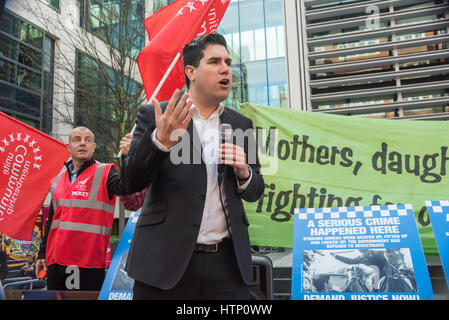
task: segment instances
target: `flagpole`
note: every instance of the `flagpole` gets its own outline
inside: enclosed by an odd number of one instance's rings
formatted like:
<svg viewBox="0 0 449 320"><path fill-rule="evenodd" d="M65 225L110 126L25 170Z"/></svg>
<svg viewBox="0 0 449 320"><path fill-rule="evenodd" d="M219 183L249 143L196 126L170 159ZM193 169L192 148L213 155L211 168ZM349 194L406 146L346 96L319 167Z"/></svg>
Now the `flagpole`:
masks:
<svg viewBox="0 0 449 320"><path fill-rule="evenodd" d="M179 59L181 55L182 54L178 52L163 77L154 91L151 97L148 101L150 103L155 99L162 86L168 77L170 73ZM136 128L136 124L135 123L130 133L133 133ZM117 156L120 158L122 154L122 153L121 149Z"/></svg>

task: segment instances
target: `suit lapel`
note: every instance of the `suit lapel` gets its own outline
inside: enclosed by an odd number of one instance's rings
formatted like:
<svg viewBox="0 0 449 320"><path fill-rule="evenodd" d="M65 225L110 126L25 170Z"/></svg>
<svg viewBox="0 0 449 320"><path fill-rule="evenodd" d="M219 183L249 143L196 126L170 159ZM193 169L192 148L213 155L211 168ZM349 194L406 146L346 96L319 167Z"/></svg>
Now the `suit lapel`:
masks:
<svg viewBox="0 0 449 320"><path fill-rule="evenodd" d="M187 128L187 131L190 138L190 147L191 153L192 151L191 158L192 164L198 164L203 163L202 158L202 150L201 141L198 132L195 127L192 119L189 124Z"/></svg>
<svg viewBox="0 0 449 320"><path fill-rule="evenodd" d="M189 148L190 152L190 163L188 166L192 173L191 178L197 178L201 180L201 188L200 192L205 195L207 191L207 173L206 166L202 158L202 150L201 141L198 132L195 127L194 123L192 118L186 130L186 133L190 139L190 144Z"/></svg>
<svg viewBox="0 0 449 320"><path fill-rule="evenodd" d="M230 114L227 109L226 106L223 110L222 114L220 116L220 125L224 123L227 123L232 125L232 120Z"/></svg>

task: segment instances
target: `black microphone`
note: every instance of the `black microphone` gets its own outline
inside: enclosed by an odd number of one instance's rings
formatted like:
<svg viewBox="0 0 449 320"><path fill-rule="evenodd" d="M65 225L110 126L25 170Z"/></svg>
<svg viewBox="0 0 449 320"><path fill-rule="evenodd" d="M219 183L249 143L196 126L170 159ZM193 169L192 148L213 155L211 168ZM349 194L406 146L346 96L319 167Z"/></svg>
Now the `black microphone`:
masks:
<svg viewBox="0 0 449 320"><path fill-rule="evenodd" d="M233 142L232 141L232 127L231 125L226 123L222 123L220 126L219 131L220 144ZM221 155L219 155L220 162L217 169L218 171L218 183L220 186L224 173L224 167L225 165L221 163Z"/></svg>

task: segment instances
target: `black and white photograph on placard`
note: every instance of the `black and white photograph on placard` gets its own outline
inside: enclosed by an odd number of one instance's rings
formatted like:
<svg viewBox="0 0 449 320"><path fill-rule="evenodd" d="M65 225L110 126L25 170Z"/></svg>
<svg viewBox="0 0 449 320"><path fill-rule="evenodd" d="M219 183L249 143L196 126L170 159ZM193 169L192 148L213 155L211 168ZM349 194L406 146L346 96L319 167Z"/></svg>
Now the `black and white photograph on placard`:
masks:
<svg viewBox="0 0 449 320"><path fill-rule="evenodd" d="M410 253L409 248L393 248L389 249L320 250L304 250L303 278L303 292L320 292L324 293L335 292L417 292L416 280Z"/></svg>

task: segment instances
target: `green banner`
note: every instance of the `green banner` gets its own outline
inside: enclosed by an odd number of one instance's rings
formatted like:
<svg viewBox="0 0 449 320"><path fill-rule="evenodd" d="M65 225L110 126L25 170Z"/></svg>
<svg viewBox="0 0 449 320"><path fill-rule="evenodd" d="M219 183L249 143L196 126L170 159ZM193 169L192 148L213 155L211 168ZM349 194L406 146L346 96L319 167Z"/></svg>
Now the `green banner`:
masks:
<svg viewBox="0 0 449 320"><path fill-rule="evenodd" d="M246 104L242 104L240 111L253 120L261 165L265 183L265 194L255 203L244 203L250 224L251 245L287 247L292 247L293 231L293 218L295 208L358 206L392 204L412 204L425 253L432 256L438 253L425 203L426 200L449 200L449 185L446 173L449 168L449 153L448 149L449 121L422 121L361 118L317 113Z"/></svg>

